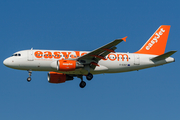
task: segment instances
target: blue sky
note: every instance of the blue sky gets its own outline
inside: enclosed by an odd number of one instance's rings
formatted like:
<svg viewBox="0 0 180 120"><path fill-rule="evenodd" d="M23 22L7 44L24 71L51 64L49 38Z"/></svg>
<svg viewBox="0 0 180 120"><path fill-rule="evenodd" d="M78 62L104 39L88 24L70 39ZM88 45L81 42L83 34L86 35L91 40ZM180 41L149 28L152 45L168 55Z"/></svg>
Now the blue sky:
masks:
<svg viewBox="0 0 180 120"><path fill-rule="evenodd" d="M123 52L134 52L140 49L141 47L160 25L171 25L171 28L167 45L166 52L172 50L176 50L180 51L179 45L180 25L179 26L180 17L179 13L180 9L180 2L176 0L152 0L148 1L140 0L128 0L124 1L116 0L96 0L86 1L80 0L76 1L54 0L55 1L42 0L22 1L24 0L10 1L1 0L0 3L0 40L1 62L0 66L1 72L0 95L0 118L4 120L26 120L39 119L48 120L50 119L57 120L61 119L66 120L84 120L100 119L107 120L111 119L134 120L175 120L180 119L180 96L179 51L172 56L176 59L176 62L161 66L133 72L112 74L95 75L92 81L87 81L87 86L83 89L79 88L80 79L75 78L73 81L55 85L47 82L47 72L33 72L32 76L32 80L29 84L26 80L28 76L27 71L16 70L5 67L2 62L6 58L15 52L21 50L29 49L33 47L35 49L75 50L91 51L115 39L128 36L127 41L119 44L116 51Z"/></svg>

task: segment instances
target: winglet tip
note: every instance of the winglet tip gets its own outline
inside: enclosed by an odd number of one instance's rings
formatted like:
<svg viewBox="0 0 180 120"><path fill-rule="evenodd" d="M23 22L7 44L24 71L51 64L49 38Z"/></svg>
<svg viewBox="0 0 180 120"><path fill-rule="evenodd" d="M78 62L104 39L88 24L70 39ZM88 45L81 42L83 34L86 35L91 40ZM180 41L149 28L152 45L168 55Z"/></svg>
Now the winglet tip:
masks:
<svg viewBox="0 0 180 120"><path fill-rule="evenodd" d="M122 38L122 40L126 42L127 35L126 37Z"/></svg>

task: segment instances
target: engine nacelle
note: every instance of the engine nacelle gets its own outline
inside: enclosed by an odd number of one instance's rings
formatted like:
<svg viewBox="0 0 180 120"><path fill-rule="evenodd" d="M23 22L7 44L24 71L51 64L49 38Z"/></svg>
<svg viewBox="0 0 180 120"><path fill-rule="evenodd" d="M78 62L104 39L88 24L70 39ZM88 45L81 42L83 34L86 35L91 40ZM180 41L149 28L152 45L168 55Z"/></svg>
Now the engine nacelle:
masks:
<svg viewBox="0 0 180 120"><path fill-rule="evenodd" d="M73 71L78 68L82 68L85 66L81 64L77 61L73 60L57 60L59 61L54 61L51 65L51 67L55 69L55 70L62 71Z"/></svg>
<svg viewBox="0 0 180 120"><path fill-rule="evenodd" d="M64 82L69 80L73 80L74 78L65 74L61 73L53 72L49 72L48 75L48 82L51 83L64 83Z"/></svg>

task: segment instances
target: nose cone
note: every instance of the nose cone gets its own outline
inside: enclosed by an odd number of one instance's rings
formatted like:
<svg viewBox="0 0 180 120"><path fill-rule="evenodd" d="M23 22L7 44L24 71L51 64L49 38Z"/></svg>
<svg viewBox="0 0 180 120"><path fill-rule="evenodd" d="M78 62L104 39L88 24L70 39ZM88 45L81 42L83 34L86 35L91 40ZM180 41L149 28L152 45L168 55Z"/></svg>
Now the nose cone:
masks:
<svg viewBox="0 0 180 120"><path fill-rule="evenodd" d="M3 62L4 65L10 68L17 69L19 69L20 65L20 62L22 61L18 62L17 61L21 59L16 59L12 57L8 57L10 58L5 59Z"/></svg>
<svg viewBox="0 0 180 120"><path fill-rule="evenodd" d="M11 62L9 58L8 58L4 60L3 63L5 66L10 67Z"/></svg>

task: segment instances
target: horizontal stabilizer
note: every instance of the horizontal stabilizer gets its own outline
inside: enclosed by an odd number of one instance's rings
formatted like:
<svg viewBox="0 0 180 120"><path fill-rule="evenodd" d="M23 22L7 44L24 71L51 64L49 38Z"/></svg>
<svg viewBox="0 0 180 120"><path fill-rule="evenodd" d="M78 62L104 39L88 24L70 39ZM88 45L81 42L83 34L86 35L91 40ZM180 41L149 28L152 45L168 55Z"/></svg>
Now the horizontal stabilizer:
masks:
<svg viewBox="0 0 180 120"><path fill-rule="evenodd" d="M170 51L168 52L153 58L151 58L151 60L156 61L163 60L169 57L175 53L176 52L178 51Z"/></svg>

